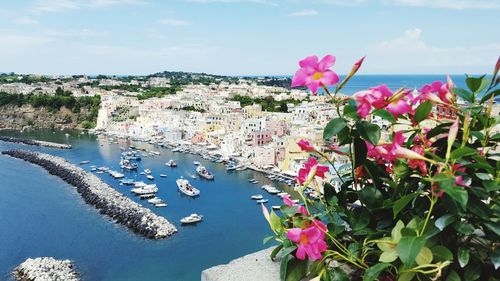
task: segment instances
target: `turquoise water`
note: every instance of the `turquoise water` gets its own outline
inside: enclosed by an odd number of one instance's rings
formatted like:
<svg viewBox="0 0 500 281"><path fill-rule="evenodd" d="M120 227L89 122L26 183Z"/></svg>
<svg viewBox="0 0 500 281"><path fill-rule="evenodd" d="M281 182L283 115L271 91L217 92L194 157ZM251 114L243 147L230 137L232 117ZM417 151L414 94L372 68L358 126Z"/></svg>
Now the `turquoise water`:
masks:
<svg viewBox="0 0 500 281"><path fill-rule="evenodd" d="M199 280L202 270L267 247L261 242L269 233L268 226L262 215L260 207L249 196L262 192L260 185L272 182L261 174L251 171L227 172L222 164L213 163L194 155L175 153L152 145L140 143L136 146L161 152L160 156L143 158L140 169L151 169L159 189L158 196L167 201L168 207L157 209L131 195L129 187L121 186L107 174L98 175L104 180L127 196L142 203L175 224L179 232L167 239L158 241L147 240L137 236L118 224L113 223L85 204L73 188L58 178L48 174L44 169L16 159L0 155L0 279L8 279L11 269L29 257L52 256L56 258L73 260L86 280L126 281L139 280ZM15 148L37 150L64 157L75 164L83 160L91 160L88 165L107 166L117 169L120 156L120 146L126 146L131 143L111 144L98 140L96 136L73 133L67 138L62 131L55 133L44 131L12 135L71 144L74 148L70 150L57 150L0 142L0 150ZM196 171L192 161L199 161L215 174L215 181L189 179L201 192L199 198L192 199L180 195L174 181L181 176L188 177ZM196 226L181 226L178 220L194 212L203 214L206 219ZM270 199L267 208L280 203L277 196L264 196ZM163 164L170 159L176 159L178 168L170 168ZM249 183L248 178L257 178L261 183L254 185ZM141 180L148 181L144 176L131 174ZM160 173L168 174L167 178L159 178ZM277 186L283 187L279 182L273 182Z"/></svg>

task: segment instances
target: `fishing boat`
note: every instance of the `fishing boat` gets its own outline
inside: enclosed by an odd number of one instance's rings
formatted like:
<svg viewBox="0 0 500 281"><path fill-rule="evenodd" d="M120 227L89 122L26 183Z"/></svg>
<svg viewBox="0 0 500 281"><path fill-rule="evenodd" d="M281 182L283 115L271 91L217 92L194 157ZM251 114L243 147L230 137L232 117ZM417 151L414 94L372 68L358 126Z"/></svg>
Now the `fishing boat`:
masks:
<svg viewBox="0 0 500 281"><path fill-rule="evenodd" d="M275 205L271 207L273 208L271 209L276 210L280 210L281 206Z"/></svg>
<svg viewBox="0 0 500 281"><path fill-rule="evenodd" d="M146 174L151 174L151 170L149 169L145 169L144 172Z"/></svg>
<svg viewBox="0 0 500 281"><path fill-rule="evenodd" d="M160 177L164 177L163 178L168 176L165 174L160 174Z"/></svg>
<svg viewBox="0 0 500 281"><path fill-rule="evenodd" d="M204 178L209 180L213 180L215 176L204 167L205 166L199 165L196 170L199 176L200 176Z"/></svg>
<svg viewBox="0 0 500 281"><path fill-rule="evenodd" d="M134 181L135 180L126 178L124 179L123 179L119 182L122 183L124 185L134 185Z"/></svg>
<svg viewBox="0 0 500 281"><path fill-rule="evenodd" d="M130 191L137 195L142 195L147 194L154 193L158 192L158 189L156 185L154 184L150 185L147 185L142 187L136 188L134 188Z"/></svg>
<svg viewBox="0 0 500 281"><path fill-rule="evenodd" d="M177 167L177 163L173 160L172 159L165 163L166 166L173 167Z"/></svg>
<svg viewBox="0 0 500 281"><path fill-rule="evenodd" d="M203 216L196 214L191 214L190 216L182 218L180 221L183 224L189 224L196 223L202 221L203 217Z"/></svg>
<svg viewBox="0 0 500 281"><path fill-rule="evenodd" d="M141 200L153 198L155 197L155 194L153 193L149 193L147 194L143 194L139 196Z"/></svg>
<svg viewBox="0 0 500 281"><path fill-rule="evenodd" d="M149 174L146 176L148 180L154 180L154 176L153 176Z"/></svg>
<svg viewBox="0 0 500 281"><path fill-rule="evenodd" d="M267 199L260 199L262 200L257 200L256 203L261 204L267 203L269 200Z"/></svg>
<svg viewBox="0 0 500 281"><path fill-rule="evenodd" d="M200 162L196 161L194 161L193 164L196 165L200 165Z"/></svg>
<svg viewBox="0 0 500 281"><path fill-rule="evenodd" d="M200 193L200 191L190 184L188 180L184 179L181 176L176 182L178 186L179 191L180 191L186 195L191 197L198 196Z"/></svg>
<svg viewBox="0 0 500 281"><path fill-rule="evenodd" d="M251 199L254 200L259 200L263 199L263 196L260 194L255 195L251 196Z"/></svg>
<svg viewBox="0 0 500 281"><path fill-rule="evenodd" d="M88 160L83 160L82 162L81 160L79 164L82 165L90 163L90 161Z"/></svg>

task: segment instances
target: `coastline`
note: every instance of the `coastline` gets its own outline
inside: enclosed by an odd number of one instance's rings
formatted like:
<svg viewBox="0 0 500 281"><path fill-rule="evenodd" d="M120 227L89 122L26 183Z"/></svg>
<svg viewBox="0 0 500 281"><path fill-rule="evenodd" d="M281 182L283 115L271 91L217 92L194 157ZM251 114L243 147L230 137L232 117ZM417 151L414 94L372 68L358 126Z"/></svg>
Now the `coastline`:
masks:
<svg viewBox="0 0 500 281"><path fill-rule="evenodd" d="M0 141L8 142L25 144L26 145L39 146L53 148L67 149L71 149L72 147L73 146L67 144L63 144L45 141L36 140L19 138L3 136L0 136Z"/></svg>
<svg viewBox="0 0 500 281"><path fill-rule="evenodd" d="M168 237L174 234L177 230L173 224L163 217L157 215L147 208L132 201L94 175L70 163L63 158L43 153L23 150L8 150L1 153L40 166L46 170L51 174L59 177L71 185L74 186L86 203L96 208L99 212L126 227L135 233L149 239L160 239Z"/></svg>

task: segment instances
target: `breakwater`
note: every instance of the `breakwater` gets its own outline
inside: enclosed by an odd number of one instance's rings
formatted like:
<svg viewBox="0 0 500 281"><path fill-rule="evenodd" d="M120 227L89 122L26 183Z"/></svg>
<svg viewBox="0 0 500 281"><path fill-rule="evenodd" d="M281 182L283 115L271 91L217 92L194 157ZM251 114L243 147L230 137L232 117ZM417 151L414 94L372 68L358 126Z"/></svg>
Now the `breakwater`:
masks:
<svg viewBox="0 0 500 281"><path fill-rule="evenodd" d="M102 181L96 176L70 163L63 158L54 156L48 154L23 150L8 150L1 153L16 158L41 166L51 174L59 177L76 188L77 191L82 197L86 203L95 207L100 213L105 215L128 228L132 231L149 239L159 239L167 237L175 233L178 230L164 218L155 214L150 210L134 202L120 193L110 186Z"/></svg>
<svg viewBox="0 0 500 281"><path fill-rule="evenodd" d="M54 148L67 149L71 149L72 147L71 145L56 143L43 141L26 139L10 137L2 136L0 136L0 141L10 142L14 143L18 143L35 146L40 146Z"/></svg>
<svg viewBox="0 0 500 281"><path fill-rule="evenodd" d="M12 273L16 281L42 281L51 280L78 281L80 280L79 275L76 271L72 262L68 260L57 260L51 257L42 257L33 259L29 258L14 269Z"/></svg>

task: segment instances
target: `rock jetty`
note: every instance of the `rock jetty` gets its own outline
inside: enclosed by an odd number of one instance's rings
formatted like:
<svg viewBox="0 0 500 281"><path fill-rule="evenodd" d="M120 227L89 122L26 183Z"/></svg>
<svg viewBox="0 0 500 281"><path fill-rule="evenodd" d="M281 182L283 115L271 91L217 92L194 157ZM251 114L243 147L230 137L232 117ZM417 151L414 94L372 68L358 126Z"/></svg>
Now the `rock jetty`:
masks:
<svg viewBox="0 0 500 281"><path fill-rule="evenodd" d="M80 281L79 275L76 271L72 262L68 260L57 260L51 257L41 257L33 259L29 258L14 269L12 273L16 281Z"/></svg>
<svg viewBox="0 0 500 281"><path fill-rule="evenodd" d="M3 136L0 136L0 141L10 142L15 143L20 143L28 145L36 146L40 146L52 148L69 149L73 148L72 147L71 145L65 144L56 143L43 141L26 139Z"/></svg>
<svg viewBox="0 0 500 281"><path fill-rule="evenodd" d="M164 218L155 214L149 209L142 206L134 202L120 193L93 174L82 169L70 163L63 158L54 156L48 154L23 150L9 150L2 153L40 166L44 168L51 174L59 177L76 188L77 191L82 197L86 203L95 207L100 213L125 226L136 233L150 239L159 239L167 237L175 233L178 230Z"/></svg>

